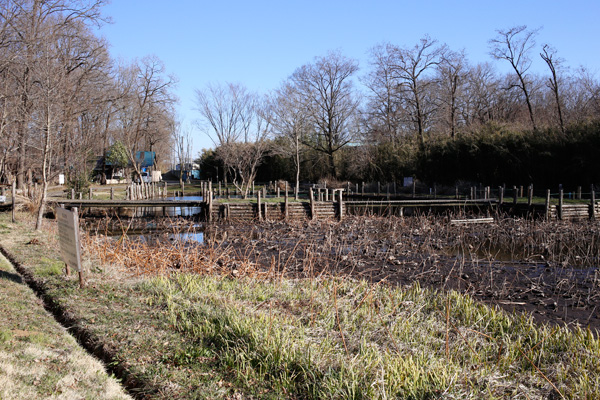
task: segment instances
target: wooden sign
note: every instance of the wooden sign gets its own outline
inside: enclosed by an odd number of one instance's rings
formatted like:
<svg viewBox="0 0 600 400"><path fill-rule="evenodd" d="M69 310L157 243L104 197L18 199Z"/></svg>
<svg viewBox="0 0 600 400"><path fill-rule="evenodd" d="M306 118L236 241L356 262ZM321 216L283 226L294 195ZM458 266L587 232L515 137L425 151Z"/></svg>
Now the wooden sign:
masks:
<svg viewBox="0 0 600 400"><path fill-rule="evenodd" d="M81 257L79 235L78 217L76 212L73 212L57 206L56 211L58 226L59 239L61 251L61 259L69 266L77 269L77 271L81 272Z"/></svg>

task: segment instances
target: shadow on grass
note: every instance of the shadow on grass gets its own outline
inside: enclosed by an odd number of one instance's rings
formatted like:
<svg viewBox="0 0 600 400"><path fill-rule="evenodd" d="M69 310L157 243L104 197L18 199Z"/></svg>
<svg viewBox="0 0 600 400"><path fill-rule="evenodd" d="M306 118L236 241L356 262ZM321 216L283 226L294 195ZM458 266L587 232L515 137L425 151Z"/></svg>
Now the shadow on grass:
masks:
<svg viewBox="0 0 600 400"><path fill-rule="evenodd" d="M19 284L23 284L24 282L20 275L15 273L12 273L0 270L0 279L4 279L12 281Z"/></svg>

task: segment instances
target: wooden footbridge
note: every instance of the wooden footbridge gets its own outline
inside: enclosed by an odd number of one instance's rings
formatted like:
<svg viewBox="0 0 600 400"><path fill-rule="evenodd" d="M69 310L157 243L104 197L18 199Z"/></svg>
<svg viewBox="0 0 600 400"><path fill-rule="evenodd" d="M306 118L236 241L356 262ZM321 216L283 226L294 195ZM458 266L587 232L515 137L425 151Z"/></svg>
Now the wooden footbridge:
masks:
<svg viewBox="0 0 600 400"><path fill-rule="evenodd" d="M564 204L562 190L556 205L556 200L551 202L549 190L544 203L533 203L532 186L526 196L514 189L512 199L504 199L504 190L498 190L498 198L491 197L489 190L479 199L473 189L470 196L459 198L457 191L456 196L441 197L436 195L419 197L414 194L403 197L381 193L348 192L344 189L311 188L303 200L299 201L289 197L287 189L280 195L279 188L267 197L266 188L255 192L256 199L229 199L230 193L224 190L213 191L209 182L192 198L186 198L178 191L170 198L164 197L168 190L148 190L144 192L138 188L127 188L127 198L123 200L113 199L114 188L110 189L110 199L93 198L91 188L87 200L80 193L78 200L72 192L71 199L52 197L47 202L52 206L81 209L84 215L110 215L114 213L126 217L141 215L177 215L194 216L202 221L265 220L341 219L347 215L394 215L398 216L431 213L469 213L475 216L491 216L497 213L533 218L568 220L595 219L600 212L600 203L595 201L595 194L592 189L590 200ZM4 203L0 210L13 208L9 203Z"/></svg>

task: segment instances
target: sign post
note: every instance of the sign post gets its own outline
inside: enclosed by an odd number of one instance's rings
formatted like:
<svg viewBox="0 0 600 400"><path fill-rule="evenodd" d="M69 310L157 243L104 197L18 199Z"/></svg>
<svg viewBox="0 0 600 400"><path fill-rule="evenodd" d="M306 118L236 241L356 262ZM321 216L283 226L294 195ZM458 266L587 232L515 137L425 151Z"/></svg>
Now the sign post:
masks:
<svg viewBox="0 0 600 400"><path fill-rule="evenodd" d="M16 196L16 181L13 180L12 185L11 199L12 205L12 223L15 223L15 216Z"/></svg>
<svg viewBox="0 0 600 400"><path fill-rule="evenodd" d="M70 211L58 206L56 213L58 225L59 239L61 251L61 257L66 265L66 274L69 275L70 271L69 267L73 267L77 269L79 276L80 286L83 287L85 285L83 277L83 272L81 266L81 256L79 234L79 228L77 208Z"/></svg>

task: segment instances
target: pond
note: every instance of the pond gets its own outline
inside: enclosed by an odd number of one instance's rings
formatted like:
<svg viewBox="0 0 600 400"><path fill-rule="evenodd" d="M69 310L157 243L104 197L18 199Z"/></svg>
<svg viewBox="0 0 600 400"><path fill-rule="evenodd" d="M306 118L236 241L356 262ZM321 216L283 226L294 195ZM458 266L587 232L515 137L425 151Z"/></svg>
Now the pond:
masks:
<svg viewBox="0 0 600 400"><path fill-rule="evenodd" d="M130 239L137 240L150 244L159 242L186 243L204 244L204 226L195 222L201 211L201 207L137 207L132 213L130 209L122 209L109 211L105 217L98 217L91 214L82 217L82 228L92 234L100 234L115 238L116 240L125 236ZM166 200L193 200L202 201L202 196L167 197Z"/></svg>

